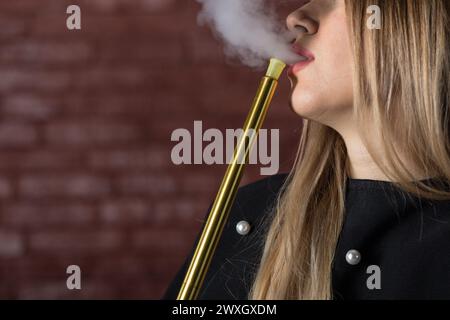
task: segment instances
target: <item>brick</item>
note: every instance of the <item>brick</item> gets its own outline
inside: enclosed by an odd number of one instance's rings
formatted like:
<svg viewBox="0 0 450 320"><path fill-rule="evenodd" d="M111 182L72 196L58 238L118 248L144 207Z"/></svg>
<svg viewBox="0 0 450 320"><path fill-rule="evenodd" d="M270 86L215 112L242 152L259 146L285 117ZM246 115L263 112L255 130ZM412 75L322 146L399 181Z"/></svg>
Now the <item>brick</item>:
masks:
<svg viewBox="0 0 450 320"><path fill-rule="evenodd" d="M152 38L148 37L144 43L142 39L134 39L122 41L122 45L118 48L116 42L105 42L99 47L98 58L102 63L112 63L120 61L126 61L139 64L152 62L156 65L171 63L172 64L178 64L183 62L184 55L183 52L183 45L179 37L168 38L160 37ZM136 50L129 50L132 48L139 48Z"/></svg>
<svg viewBox="0 0 450 320"><path fill-rule="evenodd" d="M120 67L112 68L105 67L89 68L75 75L73 85L77 89L87 89L91 90L94 88L134 88L137 86L143 86L145 78L145 70L137 66L124 66Z"/></svg>
<svg viewBox="0 0 450 320"><path fill-rule="evenodd" d="M0 261L2 264L4 274L9 276L3 282L11 284L17 288L25 283L30 284L38 281L51 282L56 280L61 281L65 284L65 280L67 276L66 270L69 265L78 265L83 270L87 271L91 267L89 262L93 259L73 252L68 254L62 251L60 252L52 252L35 255L30 254L19 257L12 257ZM49 260L52 266L53 267L49 268Z"/></svg>
<svg viewBox="0 0 450 320"><path fill-rule="evenodd" d="M46 120L57 113L60 106L59 102L53 98L44 97L34 94L20 93L6 96L0 106L2 114L6 117L19 119L42 120Z"/></svg>
<svg viewBox="0 0 450 320"><path fill-rule="evenodd" d="M38 139L38 135L36 129L32 126L26 124L16 123L2 123L0 126L0 147L19 147L28 146L36 143Z"/></svg>
<svg viewBox="0 0 450 320"><path fill-rule="evenodd" d="M123 237L118 231L112 231L99 230L95 231L83 232L66 231L68 232L58 231L35 232L30 235L30 250L35 253L54 252L71 252L75 253L80 252L84 254L96 254L105 253L120 249L123 242Z"/></svg>
<svg viewBox="0 0 450 320"><path fill-rule="evenodd" d="M213 175L207 173L206 169L199 173L189 172L184 175L182 180L180 184L180 188L183 192L190 193L201 193L208 194L215 193L219 190L221 180L224 173L221 175Z"/></svg>
<svg viewBox="0 0 450 320"><path fill-rule="evenodd" d="M136 276L141 276L147 273L152 267L152 262L145 263L145 260L137 253L126 252L118 256L110 256L106 259L96 259L92 265L88 270L89 276L104 279L129 279Z"/></svg>
<svg viewBox="0 0 450 320"><path fill-rule="evenodd" d="M61 14L44 15L40 15L33 19L30 32L36 37L43 38L44 36L48 36L48 38L53 38L58 37L64 35L68 36L76 34L80 32L79 30L74 31L68 30L66 24L67 15L60 13ZM84 26L84 15L82 10L82 30Z"/></svg>
<svg viewBox="0 0 450 320"><path fill-rule="evenodd" d="M133 115L140 117L147 112L150 104L150 99L145 96L136 96L136 94L126 93L114 93L93 93L89 95L81 95L77 94L67 95L64 99L64 111L71 116L80 116L95 115L113 117L121 117L121 118Z"/></svg>
<svg viewBox="0 0 450 320"><path fill-rule="evenodd" d="M40 90L40 92L51 92L60 91L69 87L71 83L71 75L67 72L62 71L48 70L44 71L40 70L32 70L21 67L11 68L11 66L0 68L0 73L3 77L0 77L0 93L11 92L17 90Z"/></svg>
<svg viewBox="0 0 450 320"><path fill-rule="evenodd" d="M13 192L13 189L9 179L2 177L0 177L0 198L6 198L10 197Z"/></svg>
<svg viewBox="0 0 450 320"><path fill-rule="evenodd" d="M131 241L131 247L142 250L148 250L148 252L153 254L174 252L176 250L186 250L193 245L192 235L186 234L186 232L174 229L156 229L144 231L139 231L132 234Z"/></svg>
<svg viewBox="0 0 450 320"><path fill-rule="evenodd" d="M45 197L72 197L89 198L107 195L110 191L111 187L107 179L100 177L81 173L81 174L39 174L25 176L20 178L18 186L19 196L32 198Z"/></svg>
<svg viewBox="0 0 450 320"><path fill-rule="evenodd" d="M82 154L80 154L71 150L59 150L43 148L39 150L11 151L0 153L0 170L5 170L14 169L18 170L47 169L76 168L83 164L82 161Z"/></svg>
<svg viewBox="0 0 450 320"><path fill-rule="evenodd" d="M182 11L178 11L151 15L149 14L136 14L125 16L119 13L117 15L83 14L82 8L82 29L78 31L71 31L66 28L66 15L59 15L55 14L38 16L34 21L31 31L34 36L48 38L66 35L67 36L82 36L89 39L98 39L103 41L107 39L129 39L131 35L159 35L163 34L168 37L173 37L180 34L180 25L185 26L189 25L196 26L196 19L195 15L187 16ZM177 23L166 23L174 19L178 20Z"/></svg>
<svg viewBox="0 0 450 320"><path fill-rule="evenodd" d="M205 197L205 198L199 201L194 199L188 198L179 198L175 201L169 200L160 200L155 203L154 209L152 212L152 218L155 224L159 225L164 224L176 225L178 223L191 223L196 220L196 217L203 217L206 213L209 204L212 200Z"/></svg>
<svg viewBox="0 0 450 320"><path fill-rule="evenodd" d="M153 217L152 206L150 202L138 199L127 199L115 200L110 200L100 205L100 210L99 208L101 222L102 221L108 224L133 224L152 223Z"/></svg>
<svg viewBox="0 0 450 320"><path fill-rule="evenodd" d="M120 122L113 123L103 122L101 121L85 120L83 121L70 121L66 123L62 122L60 123L54 122L48 125L45 132L46 141L51 144L64 145L69 145L92 146L109 144L126 143L138 141L141 135L140 128L134 125Z"/></svg>
<svg viewBox="0 0 450 320"><path fill-rule="evenodd" d="M135 12L144 13L157 13L166 12L169 10L176 9L180 10L184 5L184 1L174 0L137 0L132 2L125 0L98 0L94 1L84 0L82 1L78 1L78 4L82 10L82 12L85 8L88 13L105 13L109 14L114 13L131 13Z"/></svg>
<svg viewBox="0 0 450 320"><path fill-rule="evenodd" d="M10 299L14 299L12 292L12 291L9 286L3 285L1 286L0 287L0 297L1 297L6 300Z"/></svg>
<svg viewBox="0 0 450 320"><path fill-rule="evenodd" d="M3 63L17 63L26 64L30 63L42 65L43 64L56 64L81 63L86 62L89 58L91 53L91 49L89 44L85 42L52 41L44 41L30 40L28 41L5 45L2 46L2 50L0 52L0 61Z"/></svg>
<svg viewBox="0 0 450 320"><path fill-rule="evenodd" d="M106 281L101 282L99 281L82 280L81 286L82 290L68 290L66 286L66 278L57 281L45 282L41 281L37 281L31 284L24 284L18 288L18 292L17 299L24 299L28 300L31 299L35 300L62 299L111 299L117 296L118 292Z"/></svg>
<svg viewBox="0 0 450 320"><path fill-rule="evenodd" d="M177 187L175 178L171 176L167 175L159 174L129 174L119 177L116 183L120 193L126 195L154 195L173 194L177 191Z"/></svg>
<svg viewBox="0 0 450 320"><path fill-rule="evenodd" d="M0 12L5 13L7 13L13 15L31 15L36 13L36 2L32 0L22 0L17 2L5 1L0 1ZM44 1L41 1L40 6L41 4L43 8L46 8L45 3L46 4L49 4L56 1L46 0L44 5Z"/></svg>
<svg viewBox="0 0 450 320"><path fill-rule="evenodd" d="M50 284L48 281L44 282L35 282L31 284L25 284L21 286L17 289L17 299L54 299L66 297L67 299L67 295L71 293L67 288L64 280L62 279L58 281L52 281Z"/></svg>
<svg viewBox="0 0 450 320"><path fill-rule="evenodd" d="M111 201L105 203L100 206L100 219L106 223L123 224L129 224L144 223L159 226L173 226L179 223L192 223L198 219L196 217L203 217L208 207L209 199L205 199L202 201L198 201L189 198L179 199L175 201L171 200L160 200L153 202L145 201L138 199L127 199Z"/></svg>
<svg viewBox="0 0 450 320"><path fill-rule="evenodd" d="M12 227L26 227L29 229L35 229L44 228L50 226L59 226L70 225L73 227L87 225L95 221L95 209L90 205L85 205L77 203L52 204L26 203L28 204L18 203L14 204L7 204L2 207L2 224Z"/></svg>
<svg viewBox="0 0 450 320"><path fill-rule="evenodd" d="M220 40L214 41L210 33L205 31L205 28L199 28L198 32L192 33L188 35L186 43L193 63L201 64L210 63L216 63L219 61L225 61L224 48L222 43Z"/></svg>
<svg viewBox="0 0 450 320"><path fill-rule="evenodd" d="M233 115L241 118L242 126L245 120L245 116L250 110L252 99L252 93L249 92L247 88L230 86L225 89L219 87L215 87L210 90L206 90L203 94L198 97L198 107L206 113L215 113L219 112L223 115ZM229 97L232 92L232 101Z"/></svg>
<svg viewBox="0 0 450 320"><path fill-rule="evenodd" d="M153 123L158 121L158 115L162 115L161 119L169 112L176 112L187 111L192 99L188 98L188 93L182 92L178 95L174 95L169 92L156 92L150 96L144 96L140 93L121 92L118 94L113 92L109 93L98 92L97 94L93 93L88 96L74 95L69 95L64 98L64 112L73 116L99 116L105 118L117 119L118 118L125 120L129 119L132 120L142 119L144 117Z"/></svg>
<svg viewBox="0 0 450 320"><path fill-rule="evenodd" d="M0 40L3 39L11 39L16 38L21 36L25 33L26 27L26 20L22 19L12 18L7 17L9 16L1 15L0 17L0 21L2 21L2 28L0 28Z"/></svg>
<svg viewBox="0 0 450 320"><path fill-rule="evenodd" d="M24 253L25 245L23 237L18 233L12 231L6 230L0 230L0 258L9 257L15 257L20 256Z"/></svg>
<svg viewBox="0 0 450 320"><path fill-rule="evenodd" d="M167 149L160 147L152 147L149 149L132 149L108 150L104 151L100 150L94 150L88 155L87 160L88 165L96 169L156 169L165 167L170 160L170 156Z"/></svg>
<svg viewBox="0 0 450 320"><path fill-rule="evenodd" d="M171 9L177 10L182 10L183 8L184 3L178 0L141 0L139 1L140 5L140 8L148 12L156 12L167 11Z"/></svg>

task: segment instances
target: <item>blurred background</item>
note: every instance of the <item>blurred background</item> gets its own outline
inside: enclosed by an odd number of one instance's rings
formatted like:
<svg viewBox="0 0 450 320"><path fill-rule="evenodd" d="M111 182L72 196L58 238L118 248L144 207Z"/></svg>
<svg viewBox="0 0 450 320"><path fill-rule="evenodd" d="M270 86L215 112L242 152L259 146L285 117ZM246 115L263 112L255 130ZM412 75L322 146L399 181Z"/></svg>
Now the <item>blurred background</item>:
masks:
<svg viewBox="0 0 450 320"><path fill-rule="evenodd" d="M185 128L193 132L194 120L202 120L203 128L236 129L242 126L262 75L227 59L223 54L223 46L208 28L198 26L196 17L200 7L194 0L96 0L74 1L52 0L0 0L0 299L88 299L160 298L191 248L209 205L214 198L225 170L226 165L173 165L170 156L174 143L170 138L174 129ZM301 120L289 109L289 81L284 76L263 128L280 130L280 172L288 171L294 159L301 130ZM81 30L67 30L66 7L75 3L81 7ZM81 267L81 290L68 290L66 268L73 264ZM242 185L261 179L258 165L248 165Z"/></svg>

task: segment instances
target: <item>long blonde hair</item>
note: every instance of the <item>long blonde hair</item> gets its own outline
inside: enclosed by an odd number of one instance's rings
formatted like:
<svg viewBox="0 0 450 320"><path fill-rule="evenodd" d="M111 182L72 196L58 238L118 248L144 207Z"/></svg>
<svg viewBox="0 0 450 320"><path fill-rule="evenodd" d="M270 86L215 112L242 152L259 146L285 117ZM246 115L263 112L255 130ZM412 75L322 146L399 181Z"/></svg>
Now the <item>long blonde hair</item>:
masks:
<svg viewBox="0 0 450 320"><path fill-rule="evenodd" d="M346 0L346 9L355 64L354 73L354 114L368 151L376 163L395 185L412 194L431 199L450 199L450 194L443 188L433 187L418 180L411 170L411 164L427 177L441 177L450 182L449 103L449 48L450 0ZM336 246L343 222L346 182L348 175L348 161L346 147L340 135L332 129L314 121L305 120L295 163L282 188L271 214L267 216L267 232L262 258L249 294L249 299L332 299L332 264ZM369 5L378 5L382 12L382 30L366 29L367 9ZM370 134L380 136L381 145L372 146L363 124L373 123Z"/></svg>

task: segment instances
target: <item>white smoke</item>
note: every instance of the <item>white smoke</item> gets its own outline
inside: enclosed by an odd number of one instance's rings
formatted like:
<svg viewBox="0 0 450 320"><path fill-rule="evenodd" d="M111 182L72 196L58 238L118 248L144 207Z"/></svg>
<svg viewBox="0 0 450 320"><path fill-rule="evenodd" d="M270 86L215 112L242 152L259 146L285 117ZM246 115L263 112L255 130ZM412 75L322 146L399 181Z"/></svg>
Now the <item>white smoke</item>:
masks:
<svg viewBox="0 0 450 320"><path fill-rule="evenodd" d="M271 58L277 58L287 63L296 63L300 57L291 51L289 43L294 37L277 19L273 6L268 6L266 0L198 0L203 6L198 18L200 24L208 24L215 30L217 35L225 42L225 52L228 56L237 57L245 64L251 67L261 67L267 65L267 61Z"/></svg>

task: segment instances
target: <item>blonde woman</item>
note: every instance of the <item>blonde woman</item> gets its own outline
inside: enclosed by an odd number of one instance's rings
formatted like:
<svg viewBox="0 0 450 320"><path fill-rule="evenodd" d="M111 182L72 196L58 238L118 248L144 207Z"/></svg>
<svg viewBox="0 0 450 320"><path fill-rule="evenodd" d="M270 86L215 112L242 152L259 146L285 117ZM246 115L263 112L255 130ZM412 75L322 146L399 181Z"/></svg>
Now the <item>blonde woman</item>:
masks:
<svg viewBox="0 0 450 320"><path fill-rule="evenodd" d="M305 120L295 165L289 174L272 176L241 188L198 299L450 299L450 130L449 126L450 0L312 0L298 2L298 8L287 17L287 27L296 34L292 49L309 60L291 66L289 74L292 84L291 104L293 111ZM175 299L191 257L192 252L164 295L165 299ZM378 5L381 15L381 29L367 28L367 9L372 5Z"/></svg>

